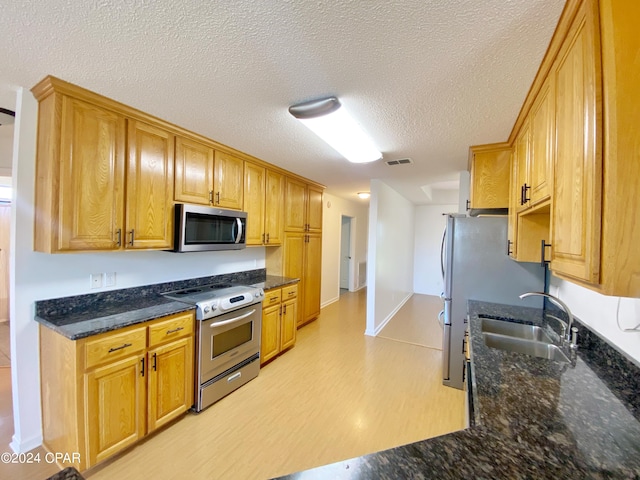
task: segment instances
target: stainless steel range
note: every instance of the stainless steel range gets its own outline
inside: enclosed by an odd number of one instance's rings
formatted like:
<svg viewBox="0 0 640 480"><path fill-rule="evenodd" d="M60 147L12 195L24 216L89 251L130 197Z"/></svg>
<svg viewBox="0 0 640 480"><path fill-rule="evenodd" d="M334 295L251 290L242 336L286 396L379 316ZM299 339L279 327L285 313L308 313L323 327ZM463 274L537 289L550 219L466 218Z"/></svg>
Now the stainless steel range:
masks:
<svg viewBox="0 0 640 480"><path fill-rule="evenodd" d="M264 289L248 286L225 284L214 284L164 293L166 297L196 306L196 338L195 411L199 412L257 376L260 368L260 346L262 311L261 303L264 298Z"/></svg>

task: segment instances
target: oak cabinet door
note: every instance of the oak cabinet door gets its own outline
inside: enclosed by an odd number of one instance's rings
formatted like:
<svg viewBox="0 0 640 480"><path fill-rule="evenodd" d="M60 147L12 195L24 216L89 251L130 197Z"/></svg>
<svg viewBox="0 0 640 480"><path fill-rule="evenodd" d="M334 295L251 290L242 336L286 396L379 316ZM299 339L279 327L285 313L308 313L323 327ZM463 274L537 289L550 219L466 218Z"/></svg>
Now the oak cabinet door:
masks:
<svg viewBox="0 0 640 480"><path fill-rule="evenodd" d="M576 16L554 72L556 93L556 150L554 196L551 224L552 228L551 269L556 273L595 284L599 282L602 182L601 131L601 113L597 103L601 97L601 78L599 73L599 43L594 36L598 34L586 12L585 2Z"/></svg>
<svg viewBox="0 0 640 480"><path fill-rule="evenodd" d="M528 177L530 186L531 205L535 205L550 198L552 188L555 139L555 96L553 75L546 80L541 89L532 108L530 124L531 132L531 158Z"/></svg>
<svg viewBox="0 0 640 480"><path fill-rule="evenodd" d="M213 185L214 151L212 147L177 136L175 140L175 178L174 197L176 202L210 205L213 200Z"/></svg>
<svg viewBox="0 0 640 480"><path fill-rule="evenodd" d="M123 116L71 97L63 96L60 151L59 194L59 222L52 224L52 228L57 228L58 243L56 248L60 251L81 250L108 250L121 248L118 242L124 225L125 120Z"/></svg>
<svg viewBox="0 0 640 480"><path fill-rule="evenodd" d="M306 231L306 184L297 180L287 177L285 185L285 223L284 227L285 231L298 232L302 232Z"/></svg>
<svg viewBox="0 0 640 480"><path fill-rule="evenodd" d="M307 222L308 226L307 231L312 232L318 232L322 231L322 213L323 204L322 206L323 190L310 185L307 188Z"/></svg>
<svg viewBox="0 0 640 480"><path fill-rule="evenodd" d="M305 250L307 234L290 232L285 232L284 237L284 255L283 264L285 276L300 279L298 286L298 298L301 305L304 296L305 288L306 284L304 275L305 267L304 263L305 259ZM297 326L303 324L301 310L299 307L296 322Z"/></svg>
<svg viewBox="0 0 640 480"><path fill-rule="evenodd" d="M530 122L526 120L516 138L514 148L515 152L516 170L516 193L518 197L517 204L517 211L522 211L528 208L531 204L531 187L529 177L530 155Z"/></svg>
<svg viewBox="0 0 640 480"><path fill-rule="evenodd" d="M265 243L266 237L264 224L265 208L265 189L266 175L265 168L246 161L244 172L244 209L247 213L246 232L245 237L247 245L260 245Z"/></svg>
<svg viewBox="0 0 640 480"><path fill-rule="evenodd" d="M297 311L297 300L295 298L282 303L281 328L280 350L282 351L294 345L296 340L297 325L296 320L298 318Z"/></svg>
<svg viewBox="0 0 640 480"><path fill-rule="evenodd" d="M469 206L471 209L508 208L509 204L511 148L500 144L491 144L471 147L470 156L470 173L471 177L470 190L470 202Z"/></svg>
<svg viewBox="0 0 640 480"><path fill-rule="evenodd" d="M304 252L304 271L303 275L304 281L304 287L301 319L305 323L317 317L320 313L321 275L321 262L322 240L321 234L307 234Z"/></svg>
<svg viewBox="0 0 640 480"><path fill-rule="evenodd" d="M277 355L280 351L281 332L280 321L280 312L281 306L279 303L276 305L267 307L263 309L262 318L261 343L261 363L264 363Z"/></svg>
<svg viewBox="0 0 640 480"><path fill-rule="evenodd" d="M241 210L243 206L244 160L216 150L214 165L214 193L213 197L215 206L232 209Z"/></svg>
<svg viewBox="0 0 640 480"><path fill-rule="evenodd" d="M96 369L86 374L87 404L87 428L89 443L89 465L94 465L127 447L143 437L145 432L146 392L146 378L144 374L144 354L129 357Z"/></svg>
<svg viewBox="0 0 640 480"><path fill-rule="evenodd" d="M267 169L266 172L265 212L264 226L266 235L266 245L281 245L283 240L284 227L283 222L285 179L284 175Z"/></svg>
<svg viewBox="0 0 640 480"><path fill-rule="evenodd" d="M142 122L129 120L129 152L127 176L126 211L126 238L125 247L130 249L145 248L171 248L173 243L173 193L174 135L166 131Z"/></svg>
<svg viewBox="0 0 640 480"><path fill-rule="evenodd" d="M148 432L151 432L177 417L193 406L193 337L185 337L148 351L148 358Z"/></svg>

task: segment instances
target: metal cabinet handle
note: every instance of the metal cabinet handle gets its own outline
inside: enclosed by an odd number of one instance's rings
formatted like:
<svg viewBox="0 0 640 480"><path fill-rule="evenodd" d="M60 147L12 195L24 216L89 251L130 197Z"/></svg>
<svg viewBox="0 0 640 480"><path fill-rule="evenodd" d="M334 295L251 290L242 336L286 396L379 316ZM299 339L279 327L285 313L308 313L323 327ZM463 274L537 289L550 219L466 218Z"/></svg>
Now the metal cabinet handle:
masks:
<svg viewBox="0 0 640 480"><path fill-rule="evenodd" d="M265 240L265 233L263 233L262 236L262 242L263 244L266 243Z"/></svg>
<svg viewBox="0 0 640 480"><path fill-rule="evenodd" d="M144 377L145 375L145 360L144 356L141 360L141 376Z"/></svg>
<svg viewBox="0 0 640 480"><path fill-rule="evenodd" d="M283 315L286 315L286 304L284 304L283 307Z"/></svg>
<svg viewBox="0 0 640 480"><path fill-rule="evenodd" d="M531 198L527 198L527 193L531 188L531 186L529 186L525 183L523 186L523 204L525 204L529 202Z"/></svg>
<svg viewBox="0 0 640 480"><path fill-rule="evenodd" d="M108 353L110 353L129 347L133 345L130 343L126 343L118 347L113 347L109 349Z"/></svg>
<svg viewBox="0 0 640 480"><path fill-rule="evenodd" d="M269 241L269 233L267 233L266 236L266 242L268 245Z"/></svg>
<svg viewBox="0 0 640 480"><path fill-rule="evenodd" d="M153 365L152 367L154 371L157 371L157 353L154 353L153 356Z"/></svg>
<svg viewBox="0 0 640 480"><path fill-rule="evenodd" d="M167 335L174 333L175 333L184 329L184 327L180 327L173 329L166 332Z"/></svg>
<svg viewBox="0 0 640 480"><path fill-rule="evenodd" d="M220 204L220 191L219 191L217 192L216 193L216 204Z"/></svg>
<svg viewBox="0 0 640 480"><path fill-rule="evenodd" d="M213 190L210 190L209 193L209 201L212 205L213 203Z"/></svg>
<svg viewBox="0 0 640 480"><path fill-rule="evenodd" d="M120 228L121 229L117 229L116 234L117 238L116 243L117 248L122 246L122 229Z"/></svg>
<svg viewBox="0 0 640 480"><path fill-rule="evenodd" d="M130 246L134 246L134 229L133 229L129 231L131 238L129 244Z"/></svg>
<svg viewBox="0 0 640 480"><path fill-rule="evenodd" d="M510 256L513 252L511 248L511 245L514 243L510 240L508 240L507 243L507 255Z"/></svg>
<svg viewBox="0 0 640 480"><path fill-rule="evenodd" d="M469 211L470 209L470 200L466 200L466 210Z"/></svg>
<svg viewBox="0 0 640 480"><path fill-rule="evenodd" d="M545 248L551 247L552 245L551 244L547 244L545 240L541 240L541 266L544 267L550 263L550 261L546 260L545 257Z"/></svg>

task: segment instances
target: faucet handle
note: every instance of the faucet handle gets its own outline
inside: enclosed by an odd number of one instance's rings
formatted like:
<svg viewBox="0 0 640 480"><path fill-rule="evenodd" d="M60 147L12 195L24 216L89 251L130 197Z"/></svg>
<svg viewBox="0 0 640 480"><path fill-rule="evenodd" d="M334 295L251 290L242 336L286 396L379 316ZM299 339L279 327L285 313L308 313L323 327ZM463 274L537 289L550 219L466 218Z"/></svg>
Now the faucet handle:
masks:
<svg viewBox="0 0 640 480"><path fill-rule="evenodd" d="M577 342L577 338L578 328L574 326L574 327L571 328L571 337L570 348L573 349L577 349L578 347Z"/></svg>
<svg viewBox="0 0 640 480"><path fill-rule="evenodd" d="M567 327L568 327L567 323L563 320L551 314L547 313L545 317L550 318L556 320L560 325L562 329L561 336L563 343L567 337Z"/></svg>

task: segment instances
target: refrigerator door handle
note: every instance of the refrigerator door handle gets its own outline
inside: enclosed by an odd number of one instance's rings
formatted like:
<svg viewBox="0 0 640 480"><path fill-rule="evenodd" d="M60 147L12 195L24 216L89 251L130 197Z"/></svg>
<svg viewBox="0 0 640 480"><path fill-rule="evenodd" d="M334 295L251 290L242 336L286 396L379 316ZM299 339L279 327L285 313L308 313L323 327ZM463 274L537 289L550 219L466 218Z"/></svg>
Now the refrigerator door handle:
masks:
<svg viewBox="0 0 640 480"><path fill-rule="evenodd" d="M450 343L451 329L451 325L445 323L443 329L443 380L450 380Z"/></svg>
<svg viewBox="0 0 640 480"><path fill-rule="evenodd" d="M438 315L438 322L441 328L445 327L444 326L444 323L443 318L442 318L444 314L444 310L441 310Z"/></svg>
<svg viewBox="0 0 640 480"><path fill-rule="evenodd" d="M445 226L442 237L441 246L440 258L441 260L441 271L443 283L445 280L445 245L447 229Z"/></svg>

